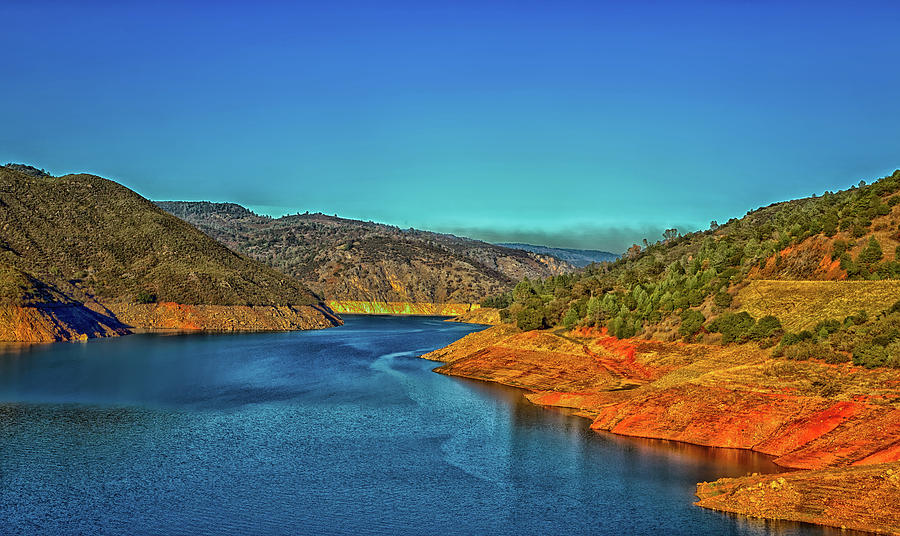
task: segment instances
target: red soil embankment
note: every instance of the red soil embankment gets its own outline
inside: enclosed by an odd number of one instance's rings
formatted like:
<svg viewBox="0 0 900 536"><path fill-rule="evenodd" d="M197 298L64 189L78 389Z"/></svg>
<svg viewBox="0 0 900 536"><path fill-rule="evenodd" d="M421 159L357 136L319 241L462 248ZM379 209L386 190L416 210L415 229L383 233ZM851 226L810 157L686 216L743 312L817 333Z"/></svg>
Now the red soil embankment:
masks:
<svg viewBox="0 0 900 536"><path fill-rule="evenodd" d="M702 445L748 449L776 456L775 462L787 468L840 470L846 468L900 462L900 371L889 369L868 370L853 366L771 359L767 352L753 346L716 346L637 340L618 340L599 330L578 330L566 333L520 332L511 326L498 326L469 336L425 357L448 362L436 372L498 382L527 389L526 397L536 404L569 407L593 418L592 428L630 436L675 440ZM850 507L828 511L838 525L867 527L872 519L887 519L885 527L900 525L900 508L865 519ZM868 494L885 491L852 488L816 489L817 496L839 500L842 494L851 493L863 505ZM767 517L806 520L786 506L775 515L765 509ZM715 508L730 509L728 500L719 497ZM730 511L742 512L737 502ZM898 487L895 504L900 504L900 491Z"/></svg>

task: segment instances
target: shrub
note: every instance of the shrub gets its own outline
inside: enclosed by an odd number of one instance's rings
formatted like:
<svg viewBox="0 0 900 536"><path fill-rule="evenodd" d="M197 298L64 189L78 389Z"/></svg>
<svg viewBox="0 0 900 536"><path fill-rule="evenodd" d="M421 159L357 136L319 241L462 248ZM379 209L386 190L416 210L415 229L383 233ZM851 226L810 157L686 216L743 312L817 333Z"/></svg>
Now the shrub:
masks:
<svg viewBox="0 0 900 536"><path fill-rule="evenodd" d="M518 327L524 331L547 328L548 326L547 311L541 298L535 296L527 300L524 305L516 313L516 323Z"/></svg>
<svg viewBox="0 0 900 536"><path fill-rule="evenodd" d="M725 308L730 306L733 300L733 296L726 291L721 291L715 294L714 300L715 304L720 307Z"/></svg>
<svg viewBox="0 0 900 536"><path fill-rule="evenodd" d="M156 294L148 290L142 289L135 297L135 302L139 304L145 304L154 303L158 300Z"/></svg>
<svg viewBox="0 0 900 536"><path fill-rule="evenodd" d="M710 331L722 333L722 344L733 342L743 343L749 340L753 329L756 323L752 316L745 312L727 313L722 315L713 321L708 327Z"/></svg>
<svg viewBox="0 0 900 536"><path fill-rule="evenodd" d="M574 308L570 307L566 312L562 320L563 325L568 329L573 329L580 319L578 313Z"/></svg>
<svg viewBox="0 0 900 536"><path fill-rule="evenodd" d="M701 311L693 309L687 309L681 313L681 324L679 327L679 334L685 337L690 337L700 331L706 319Z"/></svg>
<svg viewBox="0 0 900 536"><path fill-rule="evenodd" d="M783 332L781 322L777 317L770 315L766 315L758 321L751 331L751 335L756 339L780 335Z"/></svg>
<svg viewBox="0 0 900 536"><path fill-rule="evenodd" d="M766 348L773 346L777 338L783 334L783 329L781 323L777 317L771 315L767 315L759 319L753 327L751 328L749 338L760 343L760 347Z"/></svg>
<svg viewBox="0 0 900 536"><path fill-rule="evenodd" d="M877 239L874 236L870 238L868 243L860 252L857 260L862 263L871 264L879 262L883 257L883 252Z"/></svg>
<svg viewBox="0 0 900 536"><path fill-rule="evenodd" d="M512 297L510 293L505 293L497 296L488 297L481 301L481 306L486 307L501 309L506 309L512 302Z"/></svg>

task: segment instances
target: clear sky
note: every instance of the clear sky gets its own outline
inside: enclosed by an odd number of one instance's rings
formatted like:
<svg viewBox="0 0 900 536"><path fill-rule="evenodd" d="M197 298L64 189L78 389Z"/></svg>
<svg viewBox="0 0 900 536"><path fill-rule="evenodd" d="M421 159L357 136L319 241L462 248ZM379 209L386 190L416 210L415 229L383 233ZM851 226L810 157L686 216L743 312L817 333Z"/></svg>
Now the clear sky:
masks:
<svg viewBox="0 0 900 536"><path fill-rule="evenodd" d="M85 171L112 178L153 199L234 201L274 216L308 210L499 240L512 240L619 251L648 234L654 240L662 228L701 229L770 202L841 188L887 174L900 165L900 2L641 2L637 1L451 2L54 2L3 0L0 4L0 160L30 163L56 174Z"/></svg>

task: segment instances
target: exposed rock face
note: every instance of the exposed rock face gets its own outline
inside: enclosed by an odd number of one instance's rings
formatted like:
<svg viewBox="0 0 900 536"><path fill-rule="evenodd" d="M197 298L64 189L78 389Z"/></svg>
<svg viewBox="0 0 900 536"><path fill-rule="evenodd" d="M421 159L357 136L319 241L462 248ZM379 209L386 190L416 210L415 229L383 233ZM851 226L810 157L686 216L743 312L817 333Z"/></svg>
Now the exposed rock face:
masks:
<svg viewBox="0 0 900 536"><path fill-rule="evenodd" d="M882 464L789 473L777 475L760 475L737 478L726 478L713 482L699 484L697 494L700 499L697 504L703 507L757 517L798 521L880 533L900 534L900 462Z"/></svg>
<svg viewBox="0 0 900 536"><path fill-rule="evenodd" d="M13 342L48 342L82 340L90 338L123 335L131 333L122 323L111 317L103 316L79 304L67 303L23 306L9 305L0 305L0 341Z"/></svg>
<svg viewBox="0 0 900 536"><path fill-rule="evenodd" d="M806 469L840 468L877 465L876 473L886 471L884 464L900 461L900 371L771 359L766 352L752 346L714 346L639 340L619 340L592 329L568 332L523 332L503 324L469 336L423 357L446 362L436 372L497 382L530 390L526 398L537 404L572 408L593 419L592 428L625 435L681 441L702 445L748 449L776 456L774 462L787 468ZM816 484L815 474L804 480L808 495L840 502L842 495L852 495L852 500L864 505L867 495L885 493L900 505L900 488L854 488L854 471L832 473L834 479L849 478L847 487L835 488ZM837 525L871 526L851 508L830 512ZM723 497L699 504L744 513L742 502ZM888 519L897 526L900 510L891 512L873 511L871 519ZM788 508L769 516L807 521Z"/></svg>

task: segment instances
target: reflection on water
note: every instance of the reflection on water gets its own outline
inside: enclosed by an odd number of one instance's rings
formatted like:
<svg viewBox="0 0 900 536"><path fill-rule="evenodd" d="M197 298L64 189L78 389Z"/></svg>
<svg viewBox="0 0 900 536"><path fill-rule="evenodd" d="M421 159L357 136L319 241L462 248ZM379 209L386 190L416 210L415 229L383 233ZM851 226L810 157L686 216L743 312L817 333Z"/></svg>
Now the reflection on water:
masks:
<svg viewBox="0 0 900 536"><path fill-rule="evenodd" d="M429 372L434 364L415 357L479 328L428 318L350 317L344 327L316 332L230 335L141 336L85 343L16 347L0 356L0 514L2 534L560 534L828 534L832 531L791 523L770 523L719 514L692 506L695 482L775 469L765 457L747 452L618 437L589 431L586 419L530 405L519 391L485 383L445 377Z"/></svg>

